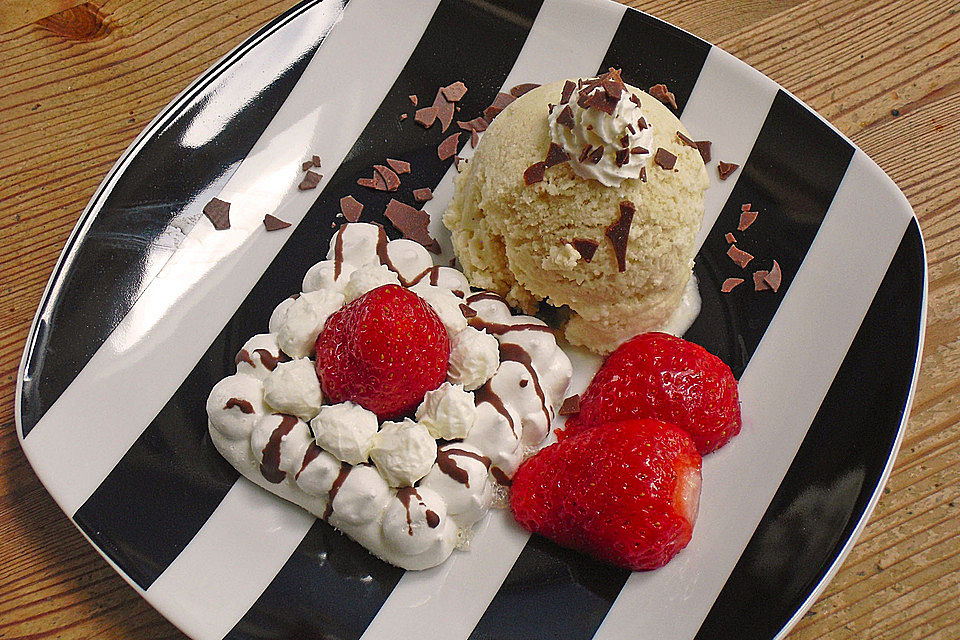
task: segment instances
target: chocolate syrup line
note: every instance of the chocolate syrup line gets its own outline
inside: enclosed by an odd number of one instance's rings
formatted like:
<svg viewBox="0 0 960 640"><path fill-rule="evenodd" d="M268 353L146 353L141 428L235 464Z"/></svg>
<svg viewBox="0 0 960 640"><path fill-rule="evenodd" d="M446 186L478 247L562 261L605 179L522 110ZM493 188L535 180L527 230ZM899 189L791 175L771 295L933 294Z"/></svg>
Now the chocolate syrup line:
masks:
<svg viewBox="0 0 960 640"><path fill-rule="evenodd" d="M237 354L234 361L237 366L241 362L245 362L252 366L256 366L254 362L251 357L250 353L245 349L241 349Z"/></svg>
<svg viewBox="0 0 960 640"><path fill-rule="evenodd" d="M254 350L254 354L259 355L262 364L270 371L274 371L276 368L278 363L291 361L291 358L280 350L278 356L274 356L268 349L259 348Z"/></svg>
<svg viewBox="0 0 960 640"><path fill-rule="evenodd" d="M322 519L327 521L333 512L333 502L340 488L352 469L352 465L345 462L341 462L341 467L337 477L333 482L328 493L328 501Z"/></svg>
<svg viewBox="0 0 960 640"><path fill-rule="evenodd" d="M346 225L341 225L336 235L335 248L334 282L338 279L341 273L344 259L343 254L343 235Z"/></svg>
<svg viewBox="0 0 960 640"><path fill-rule="evenodd" d="M490 335L503 335L509 332L529 330L550 333L554 332L549 326L530 323L508 325L484 321L478 317L474 317L467 322L476 329L486 330Z"/></svg>
<svg viewBox="0 0 960 640"><path fill-rule="evenodd" d="M295 475L295 479L298 479L303 470L314 460L317 458L322 450L315 442L311 442L306 451L300 468Z"/></svg>
<svg viewBox="0 0 960 640"><path fill-rule="evenodd" d="M539 377L532 364L532 358L528 352L519 345L511 343L500 343L500 355L501 361L513 361L518 362L524 366L530 374L534 384L534 388L539 398L548 428L551 422L551 416L544 392L541 385Z"/></svg>
<svg viewBox="0 0 960 640"><path fill-rule="evenodd" d="M480 388L475 391L475 404L478 406L485 402L491 404L496 411L506 418L515 437L519 437L514 421L503 401L492 389L491 384L492 377Z"/></svg>
<svg viewBox="0 0 960 640"><path fill-rule="evenodd" d="M296 425L298 421L297 417L287 414L274 414L282 416L281 422L271 434L267 444L262 451L262 461L259 468L262 475L268 482L275 484L282 482L286 476L285 472L279 469L281 458L281 446L282 438L288 434Z"/></svg>
<svg viewBox="0 0 960 640"><path fill-rule="evenodd" d="M406 511L406 521L408 525L408 535L413 536L412 519L410 509L410 504L412 496L416 495L417 499L421 499L415 487L403 487L397 490L397 497L404 506Z"/></svg>
<svg viewBox="0 0 960 640"><path fill-rule="evenodd" d="M471 295L465 300L469 304L478 301L487 299L501 302L505 305L509 306L503 297L495 293L487 291L482 291Z"/></svg>
<svg viewBox="0 0 960 640"><path fill-rule="evenodd" d="M227 410L233 407L237 407L245 414L251 414L255 412L251 403L244 399L234 397L230 397L225 404L224 409Z"/></svg>
<svg viewBox="0 0 960 640"><path fill-rule="evenodd" d="M459 466L456 462L454 456L460 456L470 458L481 462L488 471L491 464L490 458L477 453L457 448L447 448L442 450L438 451L437 464L440 471L455 481L469 488L469 475L466 469Z"/></svg>

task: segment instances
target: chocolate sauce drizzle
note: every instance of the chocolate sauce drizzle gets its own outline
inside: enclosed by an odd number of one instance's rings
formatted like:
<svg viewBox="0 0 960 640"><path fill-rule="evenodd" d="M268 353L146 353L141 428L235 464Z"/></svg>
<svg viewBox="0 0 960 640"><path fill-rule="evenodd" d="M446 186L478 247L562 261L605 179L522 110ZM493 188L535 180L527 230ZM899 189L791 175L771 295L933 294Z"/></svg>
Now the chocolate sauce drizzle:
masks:
<svg viewBox="0 0 960 640"><path fill-rule="evenodd" d="M495 410L506 418L515 436L519 437L514 421L509 411L506 407L502 399L492 390L491 383L492 378L481 387L474 392L475 402L477 406L485 402L491 404Z"/></svg>
<svg viewBox="0 0 960 640"><path fill-rule="evenodd" d="M512 484L512 480L499 468L495 466L490 467L490 472L494 477L497 483L503 486L509 486Z"/></svg>
<svg viewBox="0 0 960 640"><path fill-rule="evenodd" d="M334 280L336 281L339 277L342 271L342 267L344 259L343 254L343 235L346 225L341 225L336 235L335 248Z"/></svg>
<svg viewBox="0 0 960 640"><path fill-rule="evenodd" d="M406 519L408 526L408 535L413 536L412 518L410 509L411 497L416 496L421 506L426 506L415 487L404 487L397 490L397 497L405 507L406 513ZM431 528L435 528L439 526L440 520L439 515L430 509L426 509L425 514L426 523Z"/></svg>
<svg viewBox="0 0 960 640"><path fill-rule="evenodd" d="M483 464L488 471L491 465L491 461L489 457L462 449L449 447L438 451L437 464L440 471L455 481L469 488L469 475L466 469L459 466L456 461L454 456L460 456L477 460Z"/></svg>
<svg viewBox="0 0 960 640"><path fill-rule="evenodd" d="M340 488L353 468L352 465L345 462L341 462L341 468L337 477L332 484L328 494L328 500L322 519L327 521L333 512L333 502Z"/></svg>
<svg viewBox="0 0 960 640"><path fill-rule="evenodd" d="M467 304L482 300L494 300L507 305L506 300L501 296L495 293L487 291L483 291L470 295L466 300Z"/></svg>
<svg viewBox="0 0 960 640"><path fill-rule="evenodd" d="M262 364L270 371L274 371L276 368L278 363L291 361L291 358L280 350L278 356L274 356L268 349L259 348L254 350L254 354L259 355Z"/></svg>
<svg viewBox="0 0 960 640"><path fill-rule="evenodd" d="M240 362L245 362L251 366L255 367L256 366L249 352L245 349L241 349L237 354L234 361L235 365L239 365Z"/></svg>
<svg viewBox="0 0 960 640"><path fill-rule="evenodd" d="M245 414L251 414L255 412L254 408L250 402L244 399L232 397L227 400L223 409L228 410L233 407L237 407Z"/></svg>
<svg viewBox="0 0 960 640"><path fill-rule="evenodd" d="M500 357L501 361L513 361L518 362L524 366L529 373L534 384L534 388L539 398L542 410L546 419L546 423L549 427L552 417L539 377L532 364L532 358L528 352L519 345L510 343L502 343L500 346Z"/></svg>
<svg viewBox="0 0 960 640"><path fill-rule="evenodd" d="M485 321L476 316L468 321L469 325L479 330L485 330L492 335L503 335L509 332L529 330L549 333L553 334L553 330L548 326L531 323L524 323L509 325Z"/></svg>
<svg viewBox="0 0 960 640"><path fill-rule="evenodd" d="M295 475L295 479L298 479L303 470L314 460L317 458L322 450L315 442L311 442L306 451L300 468Z"/></svg>
<svg viewBox="0 0 960 640"><path fill-rule="evenodd" d="M276 484L282 482L286 476L285 472L279 469L281 458L281 441L296 425L298 421L297 417L287 414L274 414L282 417L280 424L272 432L267 444L262 451L262 461L259 468L262 475L268 482Z"/></svg>

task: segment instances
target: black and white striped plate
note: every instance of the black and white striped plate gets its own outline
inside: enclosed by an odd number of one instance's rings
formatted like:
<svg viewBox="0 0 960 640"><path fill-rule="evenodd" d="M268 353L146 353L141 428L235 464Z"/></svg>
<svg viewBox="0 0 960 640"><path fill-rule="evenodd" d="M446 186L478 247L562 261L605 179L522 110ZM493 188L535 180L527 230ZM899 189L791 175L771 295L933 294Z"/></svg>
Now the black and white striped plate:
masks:
<svg viewBox="0 0 960 640"><path fill-rule="evenodd" d="M910 206L889 178L843 135L769 79L716 47L647 15L604 0L421 0L402 2L324 0L303 2L254 35L193 83L144 130L103 181L67 243L41 301L21 363L16 402L22 446L43 483L84 535L143 596L189 635L199 640L270 638L548 638L767 639L783 637L826 584L861 531L893 463L912 396L925 315L926 269L922 239ZM745 428L739 438L705 460L700 517L690 546L663 570L633 574L601 565L524 533L502 512L492 513L466 553L431 571L404 573L377 560L320 521L245 481L216 453L207 436L204 402L211 385L232 370L233 357L248 336L263 331L273 305L298 289L303 273L325 252L341 196L354 193L366 206L364 219L378 221L390 194L411 203L412 188L433 187L432 227L449 253L438 218L451 194L454 169L436 157L439 132L398 120L412 93L431 101L437 87L462 79L469 88L457 117L474 118L503 87L593 74L620 66L626 82L644 88L663 81L675 93L683 121L698 139L712 139L714 157L743 165L728 181L718 182L713 161L697 268L705 308L687 336L722 356L739 376ZM741 242L763 269L776 257L785 274L779 293L755 293L748 284L721 296L720 282L737 274L724 241L747 201L762 214ZM361 190L355 181L388 156L413 163L398 195ZM231 202L232 229L215 233L200 211L213 196ZM300 161L316 153L322 157L324 178L315 191L297 191ZM266 234L260 221L269 212L295 224L290 230ZM578 358L581 388L592 371Z"/></svg>

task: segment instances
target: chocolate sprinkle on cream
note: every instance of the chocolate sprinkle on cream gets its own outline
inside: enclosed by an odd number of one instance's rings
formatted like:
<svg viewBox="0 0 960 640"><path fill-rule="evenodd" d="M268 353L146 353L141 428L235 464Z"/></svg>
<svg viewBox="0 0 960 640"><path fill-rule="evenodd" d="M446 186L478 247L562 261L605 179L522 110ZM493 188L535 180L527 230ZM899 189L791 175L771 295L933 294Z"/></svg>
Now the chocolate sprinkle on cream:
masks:
<svg viewBox="0 0 960 640"><path fill-rule="evenodd" d="M547 167L546 162L540 161L529 166L523 173L523 179L526 186L530 186L543 180L545 171Z"/></svg>
<svg viewBox="0 0 960 640"><path fill-rule="evenodd" d="M411 164L405 161L387 158L386 163L398 174L405 174L410 173L411 169Z"/></svg>
<svg viewBox="0 0 960 640"><path fill-rule="evenodd" d="M653 159L657 165L666 170L671 170L674 168L677 158L675 155L663 148L658 148Z"/></svg>
<svg viewBox="0 0 960 640"><path fill-rule="evenodd" d="M441 89L443 95L449 102L456 102L463 98L467 91L466 85L462 81L457 81Z"/></svg>
<svg viewBox="0 0 960 640"><path fill-rule="evenodd" d="M754 257L753 255L742 250L740 250L736 245L731 245L728 249L727 254L736 264L742 268L745 268Z"/></svg>
<svg viewBox="0 0 960 640"><path fill-rule="evenodd" d="M354 223L359 220L364 205L358 201L353 196L348 195L340 199L339 204L342 213L348 222Z"/></svg>
<svg viewBox="0 0 960 640"><path fill-rule="evenodd" d="M701 141L696 141L696 145L705 164L711 161L711 148L712 142L708 140Z"/></svg>
<svg viewBox="0 0 960 640"><path fill-rule="evenodd" d="M473 318L477 316L477 311L472 308L466 304L461 303L459 306L463 316L467 319Z"/></svg>
<svg viewBox="0 0 960 640"><path fill-rule="evenodd" d="M782 274L781 269L777 261L773 259L773 265L768 275L763 278L764 280L774 292L777 292L781 284L782 278Z"/></svg>
<svg viewBox="0 0 960 640"><path fill-rule="evenodd" d="M589 153L587 160L594 164L598 164L602 158L604 153L604 147L605 146L601 145Z"/></svg>
<svg viewBox="0 0 960 640"><path fill-rule="evenodd" d="M561 94L560 104L566 104L568 103L573 92L577 85L572 80L566 80L563 88Z"/></svg>
<svg viewBox="0 0 960 640"><path fill-rule="evenodd" d="M385 215L388 219L405 237L422 245L435 255L440 253L439 243L431 237L428 231L429 215L425 212L391 198L386 208Z"/></svg>
<svg viewBox="0 0 960 640"><path fill-rule="evenodd" d="M646 183L647 181L646 168L644 165L641 169L638 177L641 182Z"/></svg>
<svg viewBox="0 0 960 640"><path fill-rule="evenodd" d="M635 212L635 207L633 203L629 201L621 201L619 205L619 218L607 228L605 235L611 240L617 260L619 273L626 271L626 255L630 228Z"/></svg>
<svg viewBox="0 0 960 640"><path fill-rule="evenodd" d="M414 119L416 123L426 128L432 127L438 115L438 109L434 106L419 108L415 113Z"/></svg>
<svg viewBox="0 0 960 640"><path fill-rule="evenodd" d="M630 149L630 153L633 154L648 154L649 150L641 146L637 146Z"/></svg>
<svg viewBox="0 0 960 640"><path fill-rule="evenodd" d="M691 148L698 149L697 143L679 131L677 131L676 134L681 143Z"/></svg>
<svg viewBox="0 0 960 640"><path fill-rule="evenodd" d="M558 144L551 142L548 149L545 160L546 169L547 168L569 161L569 154Z"/></svg>
<svg viewBox="0 0 960 640"><path fill-rule="evenodd" d="M446 160L456 155L459 142L460 133L454 133L447 137L438 147L438 156L440 160Z"/></svg>
<svg viewBox="0 0 960 640"><path fill-rule="evenodd" d="M718 165L718 175L721 180L726 180L735 170L739 168L739 165L737 164L720 161Z"/></svg>
<svg viewBox="0 0 960 640"><path fill-rule="evenodd" d="M741 212L739 222L737 229L739 231L745 231L751 226L758 216L758 212L749 210Z"/></svg>
<svg viewBox="0 0 960 640"><path fill-rule="evenodd" d="M433 198L433 194L431 189L426 187L413 190L413 196L415 200L419 203L423 203L428 201Z"/></svg>
<svg viewBox="0 0 960 640"><path fill-rule="evenodd" d="M597 241L586 239L576 238L571 241L571 245L577 250L586 263L590 263L599 245Z"/></svg>
<svg viewBox="0 0 960 640"><path fill-rule="evenodd" d="M728 278L722 283L721 290L722 293L727 293L731 292L734 288L738 286L744 282L744 278Z"/></svg>
<svg viewBox="0 0 960 640"><path fill-rule="evenodd" d="M638 127L641 131L647 128L649 126L646 122L644 117L640 117L637 122Z"/></svg>
<svg viewBox="0 0 960 640"><path fill-rule="evenodd" d="M675 95L667 89L666 85L662 84L655 84L648 91L649 94L663 103L670 105L675 111L678 107L676 102Z"/></svg>
<svg viewBox="0 0 960 640"><path fill-rule="evenodd" d="M588 143L582 148L579 158L578 156L578 161L582 163L584 162L590 153L592 145Z"/></svg>
<svg viewBox="0 0 960 640"><path fill-rule="evenodd" d="M305 174L303 179L297 188L302 191L316 188L321 180L322 175L311 170L308 170Z"/></svg>
<svg viewBox="0 0 960 640"><path fill-rule="evenodd" d="M557 124L564 126L572 130L574 126L574 122L572 110L570 106L566 105L557 116L556 120Z"/></svg>
<svg viewBox="0 0 960 640"><path fill-rule="evenodd" d="M211 222L216 230L225 230L230 228L229 211L230 207L230 203L217 198L213 198L204 206L203 213Z"/></svg>
<svg viewBox="0 0 960 640"><path fill-rule="evenodd" d="M518 98L532 90L537 88L542 85L535 83L522 83L511 88L509 92L513 97Z"/></svg>
<svg viewBox="0 0 960 640"><path fill-rule="evenodd" d="M629 97L630 101L634 103L636 106L641 107L642 105L640 100L638 96L634 94L631 93Z"/></svg>
<svg viewBox="0 0 960 640"><path fill-rule="evenodd" d="M279 230L290 227L292 224L267 213L264 217L263 222L265 229L269 232Z"/></svg>
<svg viewBox="0 0 960 640"><path fill-rule="evenodd" d="M753 273L753 276L755 291L763 291L771 289L770 285L765 281L769 274L768 270L759 270Z"/></svg>
<svg viewBox="0 0 960 640"><path fill-rule="evenodd" d="M622 167L628 163L630 158L630 150L625 148L619 149L616 153L615 162L618 167Z"/></svg>
<svg viewBox="0 0 960 640"><path fill-rule="evenodd" d="M576 414L580 412L580 394L575 394L564 399L558 412L558 415L565 416Z"/></svg>
<svg viewBox="0 0 960 640"><path fill-rule="evenodd" d="M736 238L733 234L729 232L725 234L725 238L728 243L728 244L732 244L736 242Z"/></svg>

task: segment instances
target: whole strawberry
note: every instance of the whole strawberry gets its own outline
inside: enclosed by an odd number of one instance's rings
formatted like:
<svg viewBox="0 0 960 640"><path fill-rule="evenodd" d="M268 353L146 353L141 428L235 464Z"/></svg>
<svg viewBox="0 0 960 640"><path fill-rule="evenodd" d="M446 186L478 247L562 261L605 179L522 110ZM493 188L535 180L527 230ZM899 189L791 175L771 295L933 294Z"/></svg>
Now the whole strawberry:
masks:
<svg viewBox="0 0 960 640"><path fill-rule="evenodd" d="M697 515L701 483L701 458L688 434L675 426L655 420L630 419L606 424L581 432L542 450L521 464L513 479L510 502L514 517L521 526L565 546L588 554L600 560L633 570L651 570L661 567L688 544Z"/></svg>
<svg viewBox="0 0 960 640"><path fill-rule="evenodd" d="M676 425L689 433L702 456L719 448L740 432L741 420L737 383L729 367L721 360L698 345L668 334L654 332L638 335L617 348L602 365L580 400L579 413L568 419L565 431L557 434L561 438L612 420L630 417L659 419Z"/></svg>
<svg viewBox="0 0 960 640"><path fill-rule="evenodd" d="M380 421L397 418L415 409L428 391L437 388L446 378L450 346L445 327L434 310L419 296L398 285L385 285L372 290L343 307L329 317L316 342L316 368L324 395L332 402L352 401L377 414Z"/></svg>

